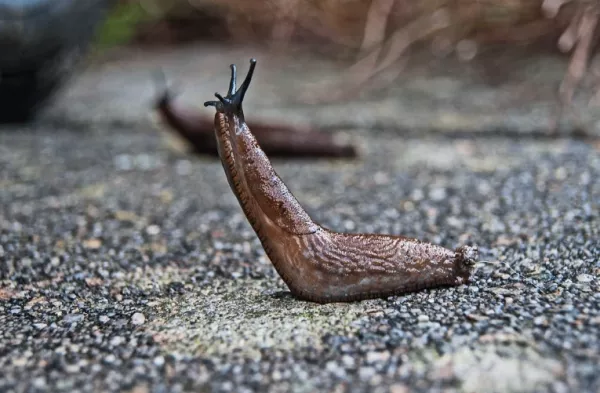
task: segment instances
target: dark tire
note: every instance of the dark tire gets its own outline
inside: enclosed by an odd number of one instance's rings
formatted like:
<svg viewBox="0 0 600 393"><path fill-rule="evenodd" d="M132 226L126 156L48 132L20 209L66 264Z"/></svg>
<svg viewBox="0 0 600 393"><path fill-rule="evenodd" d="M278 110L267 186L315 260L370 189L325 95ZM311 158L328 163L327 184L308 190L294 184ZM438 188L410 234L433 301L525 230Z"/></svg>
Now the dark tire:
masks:
<svg viewBox="0 0 600 393"><path fill-rule="evenodd" d="M72 7L65 7L51 15L40 12L34 15L25 15L22 23L38 35L38 39L1 49L4 58L0 60L0 123L22 123L31 121L74 72L86 53L98 27L104 19L113 0L88 1L85 7L74 4ZM57 29L58 22L69 27L52 35ZM4 7L5 16L9 14L6 6ZM4 9L0 6L0 19ZM4 38L0 33L0 39Z"/></svg>

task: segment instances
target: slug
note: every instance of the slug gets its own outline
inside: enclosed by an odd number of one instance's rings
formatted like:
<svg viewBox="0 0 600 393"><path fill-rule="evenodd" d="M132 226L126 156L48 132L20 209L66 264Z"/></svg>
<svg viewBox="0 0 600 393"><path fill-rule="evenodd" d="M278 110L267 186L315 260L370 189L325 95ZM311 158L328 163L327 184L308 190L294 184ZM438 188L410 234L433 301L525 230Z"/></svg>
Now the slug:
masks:
<svg viewBox="0 0 600 393"><path fill-rule="evenodd" d="M323 227L314 222L292 194L276 172L245 121L242 103L251 81L257 60L251 59L248 73L240 88L236 92L236 66L231 64L231 78L227 95L215 94L219 101L207 101L203 105L215 107L214 129L220 158L229 184L273 265L294 296L298 299L320 303L345 302L387 297L434 287L460 285L468 282L478 256L478 248L465 245L452 250L407 237L377 234L359 234L337 233Z"/></svg>
<svg viewBox="0 0 600 393"><path fill-rule="evenodd" d="M273 157L316 158L326 157L331 158L354 158L358 156L358 152L355 146L349 143L336 141L332 134L313 130L307 127L293 127L289 125L254 122L250 124L257 139L266 153ZM195 153L218 156L216 143L212 128L212 120L188 108L181 108L174 105L171 92L165 88L155 101L154 107L164 122L188 142L193 148Z"/></svg>
<svg viewBox="0 0 600 393"><path fill-rule="evenodd" d="M163 122L171 129L177 132L193 149L194 153L201 155L205 154L213 156L218 156L216 141L212 131L212 122L199 114L186 108L178 108L173 105L172 93L167 88L157 97L154 107Z"/></svg>

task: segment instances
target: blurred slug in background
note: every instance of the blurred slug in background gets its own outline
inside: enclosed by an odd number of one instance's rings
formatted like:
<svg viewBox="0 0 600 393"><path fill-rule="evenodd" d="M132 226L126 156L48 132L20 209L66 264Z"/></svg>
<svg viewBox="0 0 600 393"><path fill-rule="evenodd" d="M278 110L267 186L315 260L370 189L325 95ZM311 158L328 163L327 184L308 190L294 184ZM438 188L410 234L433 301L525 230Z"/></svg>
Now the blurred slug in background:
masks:
<svg viewBox="0 0 600 393"><path fill-rule="evenodd" d="M330 158L351 159L359 156L357 147L351 143L330 132L320 131L310 127L296 126L271 122L251 121L249 125L263 150L272 157L287 158ZM165 86L159 93L154 103L154 108L159 116L160 121L190 144L196 154L218 156L217 145L213 129L213 123L210 118L193 109L176 105L172 92ZM164 73L160 77L164 82Z"/></svg>

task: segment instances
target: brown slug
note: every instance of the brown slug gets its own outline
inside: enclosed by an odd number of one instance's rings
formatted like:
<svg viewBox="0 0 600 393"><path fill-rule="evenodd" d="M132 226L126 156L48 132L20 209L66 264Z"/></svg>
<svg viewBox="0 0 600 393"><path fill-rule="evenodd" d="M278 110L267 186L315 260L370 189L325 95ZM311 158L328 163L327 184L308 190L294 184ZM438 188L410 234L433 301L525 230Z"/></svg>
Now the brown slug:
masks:
<svg viewBox="0 0 600 393"><path fill-rule="evenodd" d="M253 130L254 134L264 151L273 157L316 158L324 157L331 158L354 158L358 156L358 152L355 146L349 143L336 142L334 135L330 133L316 131L307 127L295 127L284 124L253 122L249 125ZM173 104L171 92L165 88L155 102L155 109L166 124L186 140L193 148L195 153L199 154L218 155L216 143L212 128L212 120L188 108L181 108Z"/></svg>
<svg viewBox="0 0 600 393"><path fill-rule="evenodd" d="M250 69L240 88L236 91L236 66L231 64L231 77L228 94L224 97L215 92L218 101L208 101L203 105L216 107L214 123L219 155L229 183L248 220L277 271L296 298L320 303L352 301L389 296L433 287L458 285L467 283L478 256L477 248L464 245L454 251L407 237L375 234L355 234L337 233L322 227L312 220L279 177L245 121L242 104L252 78L256 63L256 59L251 59Z"/></svg>

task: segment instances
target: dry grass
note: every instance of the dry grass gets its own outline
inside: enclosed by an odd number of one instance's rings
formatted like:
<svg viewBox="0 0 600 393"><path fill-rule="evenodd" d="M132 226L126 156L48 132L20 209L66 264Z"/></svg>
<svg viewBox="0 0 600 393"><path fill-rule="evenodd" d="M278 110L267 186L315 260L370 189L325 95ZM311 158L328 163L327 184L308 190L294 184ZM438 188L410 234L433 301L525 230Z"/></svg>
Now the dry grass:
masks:
<svg viewBox="0 0 600 393"><path fill-rule="evenodd" d="M199 15L210 15L223 21L236 39L258 39L268 43L297 41L310 35L329 42L354 49L365 48L376 45L399 29L420 20L422 29L428 29L428 17L435 15L444 15L448 25L440 26L438 37L443 35L446 40L456 43L465 38L471 39L481 44L498 43L527 43L555 35L566 28L580 9L593 8L598 0L286 0L123 0L139 2L150 13L162 19L182 21L199 19Z"/></svg>
<svg viewBox="0 0 600 393"><path fill-rule="evenodd" d="M135 0L162 22L141 29L140 40L147 42L179 41L200 38L204 39L261 42L276 50L283 51L300 46L316 49L331 56L348 61L349 66L338 83L338 97L343 98L356 89L374 81L378 75L386 74L387 81L401 73L403 61L414 47L428 48L435 57L453 55L464 61L473 60L483 48L499 45L516 46L528 45L541 50L559 50L570 57L570 65L561 86L560 95L563 103L570 103L579 84L586 72L599 35L600 0ZM319 92L306 98L319 101ZM332 98L331 87L327 87L328 99Z"/></svg>

